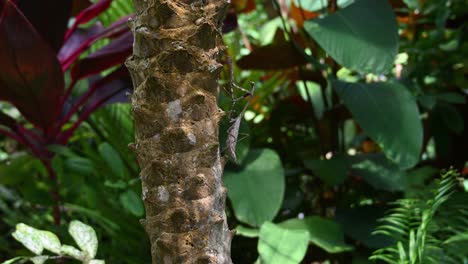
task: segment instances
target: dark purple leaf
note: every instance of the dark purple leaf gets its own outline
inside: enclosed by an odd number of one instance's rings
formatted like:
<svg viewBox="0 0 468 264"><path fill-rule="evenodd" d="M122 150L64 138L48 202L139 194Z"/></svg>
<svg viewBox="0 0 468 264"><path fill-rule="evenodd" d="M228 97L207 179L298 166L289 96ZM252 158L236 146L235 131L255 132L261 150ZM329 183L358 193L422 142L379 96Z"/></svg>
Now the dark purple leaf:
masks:
<svg viewBox="0 0 468 264"><path fill-rule="evenodd" d="M131 92L133 89L131 78L128 71L124 65L110 74L96 81L91 85L95 87L95 91L92 95L87 101L84 109L88 109L104 98L106 98L106 102L100 106L111 103L124 102L128 102L128 98L127 94Z"/></svg>
<svg viewBox="0 0 468 264"><path fill-rule="evenodd" d="M73 33L64 44L58 53L58 57L61 62L72 56L73 53L82 46L85 42L104 30L104 29L99 23L85 29L80 28L74 31Z"/></svg>
<svg viewBox="0 0 468 264"><path fill-rule="evenodd" d="M16 124L16 120L8 115L0 111L0 125L3 126L7 127L12 130L15 130Z"/></svg>
<svg viewBox="0 0 468 264"><path fill-rule="evenodd" d="M65 36L65 40L67 40L78 26L85 23L89 22L89 21L97 16L107 9L110 5L112 1L113 0L99 0L99 1L90 6L77 15L74 23L71 27L66 33Z"/></svg>
<svg viewBox="0 0 468 264"><path fill-rule="evenodd" d="M27 120L46 131L55 122L59 114L58 107L60 99L64 89L64 84L63 73L61 69L55 53L52 49L40 36L29 22L10 0L0 0L0 96L0 100L5 100L11 102L23 115Z"/></svg>
<svg viewBox="0 0 468 264"><path fill-rule="evenodd" d="M230 12L226 15L226 16L223 23L222 31L223 33L227 33L232 31L236 29L238 25L237 21L237 17L236 13Z"/></svg>
<svg viewBox="0 0 468 264"><path fill-rule="evenodd" d="M84 10L93 4L93 3L88 0L73 0L71 16L75 17L79 14Z"/></svg>
<svg viewBox="0 0 468 264"><path fill-rule="evenodd" d="M17 0L17 6L37 31L50 46L54 50L58 52L64 41L64 36L71 13L72 7L72 0Z"/></svg>
<svg viewBox="0 0 468 264"><path fill-rule="evenodd" d="M86 58L77 62L73 67L71 71L72 79L77 80L88 76L94 74L98 73L115 65L122 64L132 51L133 37L132 33L129 31L119 37L112 41L112 42L96 52L91 54Z"/></svg>
<svg viewBox="0 0 468 264"><path fill-rule="evenodd" d="M121 35L126 32L129 32L129 29L126 23L129 17L129 16L120 19L112 24L108 27L97 31L94 35L84 40L80 43L81 39L77 37L77 43L69 38L66 42L63 49L66 49L68 51L59 51L59 58L62 65L63 72L66 71L81 54L85 51L96 41L100 39L107 38L112 38L117 37ZM67 48L69 47L75 47L73 48Z"/></svg>

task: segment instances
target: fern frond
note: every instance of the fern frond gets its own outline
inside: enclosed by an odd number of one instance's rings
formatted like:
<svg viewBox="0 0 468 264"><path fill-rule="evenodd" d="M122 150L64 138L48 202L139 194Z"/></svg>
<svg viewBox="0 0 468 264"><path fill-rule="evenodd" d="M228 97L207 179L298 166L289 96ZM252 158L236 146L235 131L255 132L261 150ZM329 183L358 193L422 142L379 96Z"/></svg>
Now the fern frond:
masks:
<svg viewBox="0 0 468 264"><path fill-rule="evenodd" d="M402 199L392 203L395 207L387 212L386 216L379 221L381 224L373 234L382 234L394 238L397 242L392 246L376 250L369 259L372 260L379 260L389 263L396 263L400 264L405 263L411 264L442 263L463 263L468 260L463 250L457 250L459 242L468 242L468 206L463 203L448 203L456 192L458 174L455 170L451 169L443 174L433 192L432 197L427 200L417 199ZM446 202L448 208L441 208Z"/></svg>

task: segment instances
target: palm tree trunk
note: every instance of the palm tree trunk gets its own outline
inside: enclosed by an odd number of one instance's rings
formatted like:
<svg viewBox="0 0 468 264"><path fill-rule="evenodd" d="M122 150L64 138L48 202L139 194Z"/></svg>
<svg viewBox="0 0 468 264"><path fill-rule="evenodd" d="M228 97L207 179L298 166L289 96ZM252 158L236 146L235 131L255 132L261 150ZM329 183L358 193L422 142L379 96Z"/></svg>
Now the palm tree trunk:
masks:
<svg viewBox="0 0 468 264"><path fill-rule="evenodd" d="M223 51L222 39L220 29L228 4L227 0L134 0L136 16L130 23L135 36L133 56L128 59L126 63L131 73L135 90L132 100L136 134L136 142L132 145L140 165L143 195L146 211L146 219L142 221L151 241L152 263L164 264L171 263L232 263L230 256L230 245L232 236L227 225L225 211L226 188L222 186L222 175L223 167L219 153L218 124L224 113L217 107L218 81L221 65L217 60Z"/></svg>

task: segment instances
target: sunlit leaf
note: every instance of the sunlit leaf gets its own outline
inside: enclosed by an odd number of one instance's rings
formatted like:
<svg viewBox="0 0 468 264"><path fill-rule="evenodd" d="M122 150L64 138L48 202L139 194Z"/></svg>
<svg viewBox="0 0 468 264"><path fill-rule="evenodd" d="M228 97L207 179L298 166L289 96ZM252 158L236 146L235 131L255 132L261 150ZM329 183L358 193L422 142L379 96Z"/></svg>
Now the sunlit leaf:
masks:
<svg viewBox="0 0 468 264"><path fill-rule="evenodd" d="M250 151L241 166L240 171L226 171L223 180L228 189L228 195L232 203L236 217L241 221L245 222L253 226L260 226L263 222L272 220L275 216L280 208L283 199L285 187L284 178L284 173L281 162L278 155L272 150L268 149L256 149Z"/></svg>
<svg viewBox="0 0 468 264"><path fill-rule="evenodd" d="M336 81L333 84L334 89L367 135L377 142L387 157L404 169L412 167L419 161L419 157L421 153L423 140L423 129L418 107L414 98L410 92L403 86L397 83L387 82L372 83L368 84L364 83L347 83Z"/></svg>
<svg viewBox="0 0 468 264"><path fill-rule="evenodd" d="M306 230L308 233L310 242L325 250L330 253L337 253L342 252L349 251L354 248L344 242L344 234L341 226L337 223L331 220L325 219L315 216L311 216L303 219L291 219L281 223L279 225L283 228L291 230Z"/></svg>
<svg viewBox="0 0 468 264"><path fill-rule="evenodd" d="M258 250L260 257L260 263L269 264L297 264L301 262L307 250L308 244L308 239L309 235L307 230L297 230L287 229L269 222L265 222L261 227L258 245Z"/></svg>
<svg viewBox="0 0 468 264"><path fill-rule="evenodd" d="M341 65L350 69L365 73L369 72L378 74L388 72L393 65L398 49L398 31L396 19L392 9L387 0L378 1L372 0L359 0L339 11L322 19L309 20L304 23L305 30L319 43L321 47Z"/></svg>
<svg viewBox="0 0 468 264"><path fill-rule="evenodd" d="M75 220L70 223L68 231L75 241L80 248L86 253L89 258L94 258L96 255L98 246L98 242L95 230L90 226L83 223L77 220Z"/></svg>

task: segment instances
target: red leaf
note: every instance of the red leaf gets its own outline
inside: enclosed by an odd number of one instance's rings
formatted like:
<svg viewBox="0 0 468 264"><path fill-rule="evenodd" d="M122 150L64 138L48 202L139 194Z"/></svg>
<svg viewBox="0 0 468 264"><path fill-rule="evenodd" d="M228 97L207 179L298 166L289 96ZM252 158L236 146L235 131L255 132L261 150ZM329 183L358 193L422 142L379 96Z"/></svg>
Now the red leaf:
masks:
<svg viewBox="0 0 468 264"><path fill-rule="evenodd" d="M87 8L77 15L74 23L71 27L66 33L65 36L65 40L67 40L78 26L85 23L89 22L89 21L97 16L107 9L110 5L112 1L113 0L100 0Z"/></svg>
<svg viewBox="0 0 468 264"><path fill-rule="evenodd" d="M79 14L84 10L92 5L92 3L88 0L73 0L72 8L72 12L71 15L75 17Z"/></svg>
<svg viewBox="0 0 468 264"><path fill-rule="evenodd" d="M54 52L51 48L40 36L24 16L10 0L0 0L0 100L6 100L11 102L23 115L27 119L35 125L45 130L51 126L55 121L59 114L58 108L59 100L64 88L63 74L58 61Z"/></svg>
<svg viewBox="0 0 468 264"><path fill-rule="evenodd" d="M50 46L54 50L57 52L63 44L65 31L66 31L72 8L72 0L19 0L17 3L17 7L21 10L24 15L34 27L36 30Z"/></svg>
<svg viewBox="0 0 468 264"><path fill-rule="evenodd" d="M128 102L128 97L124 94L133 90L131 78L129 72L125 66L121 66L116 70L106 76L101 78L93 83L90 88L95 90L92 94L87 100L85 105L84 110L91 108L95 105L101 100L106 99L105 104L99 106L103 106L106 104L118 102Z"/></svg>
<svg viewBox="0 0 468 264"><path fill-rule="evenodd" d="M103 38L110 38L117 37L121 35L126 32L130 31L126 23L129 17L129 16L120 19L112 24L106 28L101 28L93 32L93 28L89 29L91 32L85 33L82 31L75 30L72 35L73 37L68 38L66 42L62 48L59 53L59 59L62 66L63 71L66 71L77 58L85 51L96 41ZM90 37L88 33L92 33Z"/></svg>
<svg viewBox="0 0 468 264"><path fill-rule="evenodd" d="M91 54L86 58L77 62L72 69L71 72L72 79L75 80L83 78L90 75L98 73L115 65L122 64L132 51L133 37L132 33L128 31L112 42L96 52Z"/></svg>

